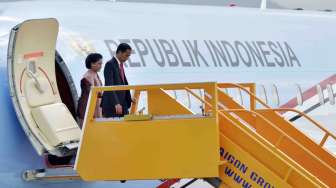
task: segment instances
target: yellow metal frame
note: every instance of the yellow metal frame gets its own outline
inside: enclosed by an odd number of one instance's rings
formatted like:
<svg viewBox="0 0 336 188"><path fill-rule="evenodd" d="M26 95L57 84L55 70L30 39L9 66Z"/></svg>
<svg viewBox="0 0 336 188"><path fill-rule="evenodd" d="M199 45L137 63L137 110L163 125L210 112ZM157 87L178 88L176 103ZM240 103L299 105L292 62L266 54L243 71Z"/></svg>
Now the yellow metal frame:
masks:
<svg viewBox="0 0 336 188"><path fill-rule="evenodd" d="M218 90L221 91L220 89L223 88L236 88L240 89L244 91L248 94L249 94L250 98L250 110L252 110L252 111L256 109L256 102L258 102L265 106L267 108L271 108L260 99L256 97L255 92L256 94L256 87L255 83L237 83L239 84L233 83L218 83Z"/></svg>
<svg viewBox="0 0 336 188"><path fill-rule="evenodd" d="M256 109L256 103L262 101L255 96L255 84L244 84L193 83L195 84L176 84L133 86L122 86L93 88L90 97L90 101L84 127L81 146L76 162L76 169L82 178L87 181L110 180L189 178L221 177L223 181L222 187L226 186L233 187L241 187L234 178L224 173L227 168L236 169L238 163L218 156L219 145L232 155L239 156L240 163L244 162L251 170L244 174L239 170L235 170L235 176L239 176L247 181L253 186L259 186L260 182L252 179L252 169L264 178L270 180L275 187L328 187L334 183L329 176L333 176L334 171L324 159L320 159L312 150L314 146L301 142L304 138L297 139L280 127L281 122L270 120L266 112L277 116L281 115L276 111L296 111L291 109L271 109L265 104L266 109ZM93 116L97 96L97 92L112 91L117 90L134 90L134 95L137 99L137 103L133 104L131 108L131 115L119 121L114 120L96 121ZM202 117L195 116L192 111L181 104L167 93L168 90L184 90L203 103L206 108ZM220 91L220 87L239 88L250 94L250 110L245 109ZM140 92L147 92L148 108L148 114L137 114ZM328 137L336 138L315 121L303 114L317 126L324 130L326 134L319 145L323 146ZM232 115L232 112L256 128L257 132L253 131ZM320 175L308 165L307 161L324 168ZM204 98L196 94L192 89L203 89L206 94ZM305 158L301 159L296 157L292 150L304 154ZM226 108L218 111L219 106Z"/></svg>
<svg viewBox="0 0 336 188"><path fill-rule="evenodd" d="M228 166L223 166L221 170L221 179L232 187L242 187L242 185L237 183L233 178L223 173L227 167L234 170L234 173L242 178L253 187L259 187L258 181L251 181L252 172L256 172L258 176L263 178L271 183L270 187L327 187L327 186L295 162L269 142L261 137L255 132L243 124L229 113L228 111L223 110L219 110L219 117L221 136L221 146L233 156L239 156L240 165L244 163L248 168L246 173L241 172L234 163L228 163Z"/></svg>
<svg viewBox="0 0 336 188"><path fill-rule="evenodd" d="M222 186L237 187L245 186L237 182L234 178L243 179L243 183L248 183L254 187L260 186L260 182L251 180L252 171L248 171L244 173L236 167L240 164L244 163L246 167L251 168L261 176L269 180L272 186L279 187L326 187L326 185L317 179L294 161L280 151L278 145L281 142L273 144L268 142L261 137L232 116L231 117L229 108L224 110L218 110L219 118L221 147L226 149L224 150L230 153L225 156L229 155L237 157L238 162L226 162L221 168L220 172L223 183ZM251 101L250 108L255 111L249 111L241 108L235 111L239 111L238 116L240 117L244 116L244 119L248 118L249 122L253 121L253 127L260 123L259 122L256 117L257 116L268 122L264 117L256 112L256 102L252 96L250 96ZM231 98L221 92L218 92L218 103L224 102L221 107L233 107L237 106ZM208 101L213 98L205 96L205 100L206 112L211 112L211 106ZM245 87L247 87L253 92L255 92L255 84L241 84ZM198 99L199 97L195 93L190 90L186 90ZM237 84L225 84L225 86L235 88ZM232 177L226 173L229 168L233 173ZM275 126L274 127L278 130L285 135L285 134ZM232 160L232 158L228 159L222 158L222 160ZM310 152L303 148L304 151L310 154ZM223 86L223 84L218 85Z"/></svg>
<svg viewBox="0 0 336 188"><path fill-rule="evenodd" d="M329 185L331 185L335 183L336 172L331 166L321 159L315 154L309 150L296 140L283 131L275 125L276 121L273 123L258 112L241 109L235 110L226 110L226 112L233 112L238 115L242 112L249 112L256 116L256 131L273 144L275 148L276 148L282 151L301 165L306 169L311 172Z"/></svg>
<svg viewBox="0 0 336 188"><path fill-rule="evenodd" d="M238 88L246 92L250 97L250 110L255 112L256 108L256 103L258 102L268 110L275 112L284 112L289 111L294 112L305 118L318 128L324 132L325 134L320 143L319 144L322 148L329 136L330 137L336 141L336 136L332 133L323 127L323 126L313 119L306 114L298 110L289 108L273 108L268 105L260 99L255 95L255 84L253 83L233 84L235 83L221 83L217 85L220 88ZM250 89L246 89L246 88L246 87Z"/></svg>
<svg viewBox="0 0 336 188"><path fill-rule="evenodd" d="M326 129L316 121L304 113L300 111L295 109L285 108L274 108L269 110L273 111L282 112L286 111L285 112L289 111L294 112L307 119L308 120L325 133L325 134L322 139L320 143L319 142L319 146L323 147L325 143L328 138L329 137L334 138L332 139L336 141L336 136L332 133Z"/></svg>
<svg viewBox="0 0 336 188"><path fill-rule="evenodd" d="M336 158L322 147L329 137L335 140L335 136L314 120L305 114L295 109L273 109L262 101L262 100L256 97L255 92L255 84L241 84L225 83L223 84L218 84L219 88L237 88L246 92L250 97L250 110L246 110L236 102L232 100L222 92L218 92L219 99L219 103L224 102L229 108L224 110L235 114L246 121L250 125L255 128L257 132L285 153L292 157L296 161L306 169L319 178L329 186L336 184L336 179L334 178L336 175ZM291 111L299 114L310 121L314 125L323 131L325 134L320 143L316 143L297 129L289 122L282 118L281 114L276 112ZM265 109L256 109L255 105L258 101ZM246 89L247 86L250 90Z"/></svg>
<svg viewBox="0 0 336 188"><path fill-rule="evenodd" d="M112 180L155 179L178 178L192 178L219 177L219 172L220 158L218 154L219 148L219 135L217 106L217 87L216 83L195 83L191 84L175 84L132 86L96 87L92 88L88 104L88 111L86 115L80 147L76 161L76 169L81 177L87 181ZM117 90L135 90L135 94L139 95L140 91L144 91L148 93L148 113L154 117L150 120L135 121L113 120L108 119L103 121L96 121L93 116L98 92L115 91ZM207 116L193 118L191 112L176 101L172 100L165 90L176 90L185 88L194 89L205 89L213 98L210 102L213 112ZM160 119L160 116L172 116L170 119ZM173 115L189 115L190 116L182 116L175 119ZM135 106L131 110L134 114L137 108Z"/></svg>

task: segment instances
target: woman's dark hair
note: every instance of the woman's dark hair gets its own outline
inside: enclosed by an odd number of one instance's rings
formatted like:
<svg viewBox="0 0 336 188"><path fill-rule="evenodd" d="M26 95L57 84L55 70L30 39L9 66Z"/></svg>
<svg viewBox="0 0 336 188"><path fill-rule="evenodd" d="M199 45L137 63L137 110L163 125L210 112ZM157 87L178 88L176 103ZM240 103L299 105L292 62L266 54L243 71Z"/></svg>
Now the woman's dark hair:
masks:
<svg viewBox="0 0 336 188"><path fill-rule="evenodd" d="M127 51L128 50L132 50L131 46L129 44L125 43L120 43L122 44L119 44L117 48L116 53L122 52L122 53Z"/></svg>
<svg viewBox="0 0 336 188"><path fill-rule="evenodd" d="M104 57L100 54L98 53L91 53L86 57L85 64L87 69L91 69L91 66L92 64L97 62L98 61Z"/></svg>

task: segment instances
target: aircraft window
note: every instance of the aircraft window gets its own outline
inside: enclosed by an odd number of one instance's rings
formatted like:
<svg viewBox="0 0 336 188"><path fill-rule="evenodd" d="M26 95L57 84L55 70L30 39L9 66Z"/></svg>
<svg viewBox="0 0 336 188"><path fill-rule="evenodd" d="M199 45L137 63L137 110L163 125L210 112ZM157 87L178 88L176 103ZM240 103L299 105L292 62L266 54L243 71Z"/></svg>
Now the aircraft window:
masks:
<svg viewBox="0 0 336 188"><path fill-rule="evenodd" d="M317 92L319 99L321 105L324 105L324 97L323 90L321 86L321 85L318 84L316 87Z"/></svg>
<svg viewBox="0 0 336 188"><path fill-rule="evenodd" d="M273 97L274 101L274 104L278 107L280 103L280 99L279 98L277 86L274 84L272 86L272 94L274 98Z"/></svg>
<svg viewBox="0 0 336 188"><path fill-rule="evenodd" d="M268 100L265 86L262 84L260 86L262 94L262 96L264 100L265 103L268 104Z"/></svg>
<svg viewBox="0 0 336 188"><path fill-rule="evenodd" d="M334 105L335 103L335 99L333 89L331 84L328 84L327 87L329 101L331 105Z"/></svg>
<svg viewBox="0 0 336 188"><path fill-rule="evenodd" d="M303 103L303 97L302 90L299 84L296 84L297 92L297 103L298 105L302 105Z"/></svg>

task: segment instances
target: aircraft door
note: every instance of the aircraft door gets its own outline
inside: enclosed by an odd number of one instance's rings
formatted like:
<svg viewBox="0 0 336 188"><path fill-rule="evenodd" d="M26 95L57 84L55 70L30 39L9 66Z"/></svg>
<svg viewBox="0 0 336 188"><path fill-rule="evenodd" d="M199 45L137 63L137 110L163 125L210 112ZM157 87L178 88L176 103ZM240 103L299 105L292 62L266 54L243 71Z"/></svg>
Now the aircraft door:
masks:
<svg viewBox="0 0 336 188"><path fill-rule="evenodd" d="M39 154L48 153L59 156L63 156L71 154L78 145L80 134L80 130L75 120L66 106L62 103L57 86L55 68L55 49L58 31L58 24L57 19L38 19L25 21L12 29L10 38L8 54L8 73L13 104L20 122L25 132L33 145Z"/></svg>

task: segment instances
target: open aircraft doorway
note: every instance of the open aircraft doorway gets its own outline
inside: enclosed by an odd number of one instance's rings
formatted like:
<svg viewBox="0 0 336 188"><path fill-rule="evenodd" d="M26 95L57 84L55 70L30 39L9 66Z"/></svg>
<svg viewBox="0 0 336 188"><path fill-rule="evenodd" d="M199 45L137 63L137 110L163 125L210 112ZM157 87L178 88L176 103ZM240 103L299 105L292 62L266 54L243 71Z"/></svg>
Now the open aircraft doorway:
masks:
<svg viewBox="0 0 336 188"><path fill-rule="evenodd" d="M8 73L11 96L17 116L25 132L38 154L50 154L60 157L72 155L76 152L78 146L80 134L80 130L75 119L75 103L77 95L71 76L66 66L59 55L55 53L56 41L59 27L57 19L44 19L28 20L18 25L12 29L8 49Z"/></svg>

